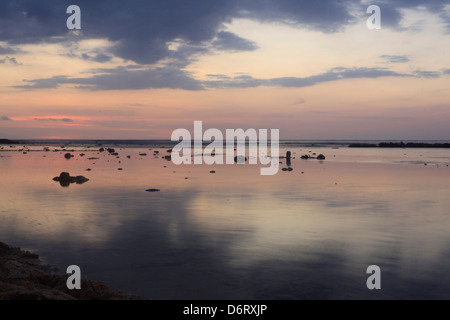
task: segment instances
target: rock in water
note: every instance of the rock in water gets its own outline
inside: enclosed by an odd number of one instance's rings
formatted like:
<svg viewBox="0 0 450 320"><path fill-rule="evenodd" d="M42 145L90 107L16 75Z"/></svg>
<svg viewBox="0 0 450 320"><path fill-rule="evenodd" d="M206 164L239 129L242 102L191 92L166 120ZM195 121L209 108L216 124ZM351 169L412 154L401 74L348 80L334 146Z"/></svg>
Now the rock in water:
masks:
<svg viewBox="0 0 450 320"><path fill-rule="evenodd" d="M321 154L317 156L317 159L320 160L324 160L327 158L322 154Z"/></svg>
<svg viewBox="0 0 450 320"><path fill-rule="evenodd" d="M62 172L59 177L60 182L62 180L68 180L69 182L70 178L70 174L67 172Z"/></svg>
<svg viewBox="0 0 450 320"><path fill-rule="evenodd" d="M161 190L159 189L148 189L145 191L150 192L158 192Z"/></svg>
<svg viewBox="0 0 450 320"><path fill-rule="evenodd" d="M77 177L69 176L71 175L67 172L62 172L59 177L52 178L54 179L52 180L59 182L61 186L66 187L70 185L72 183L82 184L90 180L83 176L75 176Z"/></svg>
<svg viewBox="0 0 450 320"><path fill-rule="evenodd" d="M71 159L71 154L70 153L66 153L64 157L67 159Z"/></svg>
<svg viewBox="0 0 450 320"><path fill-rule="evenodd" d="M90 180L83 176L76 176L76 183L78 184L82 184L88 181Z"/></svg>

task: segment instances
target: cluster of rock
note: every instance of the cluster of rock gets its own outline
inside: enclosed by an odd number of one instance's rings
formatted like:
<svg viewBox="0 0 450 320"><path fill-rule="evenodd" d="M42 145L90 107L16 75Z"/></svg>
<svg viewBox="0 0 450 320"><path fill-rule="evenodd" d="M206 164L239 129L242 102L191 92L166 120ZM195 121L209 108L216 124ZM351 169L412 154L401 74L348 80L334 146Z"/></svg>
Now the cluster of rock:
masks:
<svg viewBox="0 0 450 320"><path fill-rule="evenodd" d="M69 186L71 183L82 184L88 181L89 181L89 179L83 176L69 176L71 175L67 172L63 172L57 177L53 178L53 180L58 182L62 185L60 186Z"/></svg>
<svg viewBox="0 0 450 320"><path fill-rule="evenodd" d="M301 156L301 159L307 160L308 159L315 159L320 160L324 160L327 158L322 154L321 154L316 157L308 155L305 155Z"/></svg>

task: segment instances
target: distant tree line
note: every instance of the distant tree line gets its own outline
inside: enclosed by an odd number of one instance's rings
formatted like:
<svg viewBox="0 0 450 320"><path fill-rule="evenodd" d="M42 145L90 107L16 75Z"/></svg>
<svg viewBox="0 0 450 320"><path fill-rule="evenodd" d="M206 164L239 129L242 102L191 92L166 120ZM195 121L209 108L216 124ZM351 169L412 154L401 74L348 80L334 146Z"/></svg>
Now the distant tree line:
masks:
<svg viewBox="0 0 450 320"><path fill-rule="evenodd" d="M354 143L349 145L350 148L450 148L450 143L420 143L410 142L406 143L402 142L383 142L378 144L362 143Z"/></svg>

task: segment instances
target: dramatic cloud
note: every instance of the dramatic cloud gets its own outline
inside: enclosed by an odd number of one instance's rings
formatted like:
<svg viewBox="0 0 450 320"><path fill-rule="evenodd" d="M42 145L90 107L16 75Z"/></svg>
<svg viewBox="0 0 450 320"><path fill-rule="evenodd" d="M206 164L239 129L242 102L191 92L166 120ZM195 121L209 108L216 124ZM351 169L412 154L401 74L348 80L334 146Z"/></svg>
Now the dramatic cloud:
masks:
<svg viewBox="0 0 450 320"><path fill-rule="evenodd" d="M101 90L131 90L168 88L173 89L196 90L202 90L206 88L251 88L263 86L293 88L307 87L326 82L336 81L348 79L365 79L385 77L434 77L434 72L426 71L416 71L412 74L405 74L381 68L334 68L325 73L307 77L285 77L266 79L260 79L247 75L241 75L234 77L230 77L223 75L212 75L216 80L199 81L195 79L188 73L172 67L166 67L151 69L139 69L124 67L120 67L112 69L97 69L92 71L93 75L87 78L69 78L65 76L58 76L46 79L24 80L30 85L15 86L16 88L27 89L56 88L63 84L75 85L82 89ZM437 72L435 76L439 77L441 73Z"/></svg>
<svg viewBox="0 0 450 320"><path fill-rule="evenodd" d="M3 121L12 121L12 119L7 116L1 116L0 119Z"/></svg>
<svg viewBox="0 0 450 320"><path fill-rule="evenodd" d="M256 44L224 30L224 24L236 18L248 18L260 21L285 23L293 26L326 32L340 32L347 26L358 21L355 16L362 17L369 2L356 0L324 0L320 1L300 0L194 0L138 1L128 2L121 0L79 0L75 3L82 9L82 31L78 37L79 40L94 39L106 39L116 44L110 50L102 55L87 54L86 59L104 63L112 55L141 64L152 64L170 58L189 59L190 55L206 49L208 44L213 44L211 48L229 51L256 50ZM66 41L69 33L66 27L66 9L69 3L62 1L44 0L40 1L30 0L1 0L0 5L0 40L12 44L21 44ZM402 18L401 9L421 6L441 16L448 23L450 19L443 9L448 4L448 0L411 0L391 1L381 0L377 3L382 9L383 27L398 26ZM181 48L182 52L169 49L169 43L180 40L189 45ZM0 53L5 50L12 54L10 47L0 47Z"/></svg>
<svg viewBox="0 0 450 320"><path fill-rule="evenodd" d="M304 78L298 77L284 77L269 79L260 79L245 75L232 78L227 75L210 75L207 81L198 80L184 70L201 55L219 51L231 52L252 51L258 50L258 44L226 30L225 25L237 18L245 18L263 22L287 24L294 27L320 31L326 33L338 32L367 16L366 9L371 2L364 0L324 0L320 1L300 0L173 0L159 1L153 0L128 2L121 0L77 0L76 4L82 9L82 31L68 32L66 25L68 3L63 1L43 0L38 2L34 0L1 0L0 5L0 39L5 45L0 46L0 54L18 52L15 48L22 44L37 44L49 42L67 42L76 43L81 40L98 39L108 40L112 45L108 48L87 50L79 53L72 51L67 56L88 61L101 63L110 62L114 58L120 58L137 67L120 67L91 73L84 78L72 78L64 74L49 78L24 80L27 84L15 87L25 89L56 88L65 84L93 90L115 90L161 88L200 90L207 88L231 87L244 88L264 86L299 87L309 86L324 82L355 78L398 77L417 77L428 78L439 77L442 73L430 71L420 71L407 75L383 69L371 68L333 69L326 73ZM381 7L383 28L393 27L399 30L403 9L424 8L444 19L444 23L450 23L450 17L446 8L449 0L406 0L394 1L381 0L376 4ZM409 62L409 57L401 55L382 55L381 59L388 63L396 64ZM19 65L16 59L8 57L0 60L1 64Z"/></svg>
<svg viewBox="0 0 450 320"><path fill-rule="evenodd" d="M383 55L379 57L383 59L387 62L392 63L405 63L410 62L410 60L407 56L401 55Z"/></svg>

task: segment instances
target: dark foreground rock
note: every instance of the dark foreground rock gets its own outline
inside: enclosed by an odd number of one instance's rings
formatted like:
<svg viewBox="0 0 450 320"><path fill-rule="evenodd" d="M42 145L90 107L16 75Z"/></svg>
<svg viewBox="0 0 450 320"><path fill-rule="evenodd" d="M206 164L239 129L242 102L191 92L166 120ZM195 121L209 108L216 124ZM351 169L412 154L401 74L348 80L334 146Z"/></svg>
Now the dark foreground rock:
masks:
<svg viewBox="0 0 450 320"><path fill-rule="evenodd" d="M67 279L70 275L60 274L56 273L55 268L48 265L44 265L39 259L38 255L16 248L11 247L1 242L0 243L0 300L143 300L143 298L125 293L120 291L112 291L105 283L82 279L81 282L81 290L69 290L66 285Z"/></svg>

